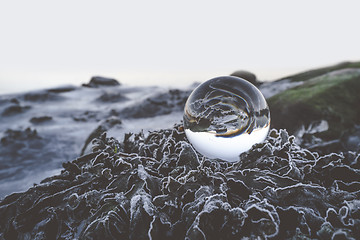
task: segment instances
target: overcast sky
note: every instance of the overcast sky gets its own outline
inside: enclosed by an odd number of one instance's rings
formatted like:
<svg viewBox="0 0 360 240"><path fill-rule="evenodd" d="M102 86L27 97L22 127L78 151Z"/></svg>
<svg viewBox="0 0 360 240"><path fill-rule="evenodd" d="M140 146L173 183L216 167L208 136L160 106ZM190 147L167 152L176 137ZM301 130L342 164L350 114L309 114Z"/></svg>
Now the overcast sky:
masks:
<svg viewBox="0 0 360 240"><path fill-rule="evenodd" d="M186 0L178 1L162 0L133 1L109 0L61 0L57 1L45 0L0 0L0 93L52 86L67 83L79 84L88 81L92 75L102 75L116 78L123 83L136 85L145 84L155 84L180 85L228 74L239 69L251 70L262 80L268 80L307 69L325 66L347 60L360 60L360 1L324 1L320 0L306 1L273 0L255 1L212 1Z"/></svg>

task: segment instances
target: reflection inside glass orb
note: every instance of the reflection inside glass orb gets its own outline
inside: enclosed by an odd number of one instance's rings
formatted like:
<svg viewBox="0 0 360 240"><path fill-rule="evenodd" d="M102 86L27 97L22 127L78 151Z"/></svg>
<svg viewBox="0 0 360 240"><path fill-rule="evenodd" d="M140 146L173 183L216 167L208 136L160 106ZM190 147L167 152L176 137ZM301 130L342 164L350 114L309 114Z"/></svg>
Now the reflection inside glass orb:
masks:
<svg viewBox="0 0 360 240"><path fill-rule="evenodd" d="M241 78L228 76L211 79L201 84L192 92L187 100L184 111L184 125L186 136L197 151L210 158L217 158L229 161L235 161L239 160L239 155L248 150L255 144L264 141L270 129L270 112L266 101L261 92L252 84Z"/></svg>

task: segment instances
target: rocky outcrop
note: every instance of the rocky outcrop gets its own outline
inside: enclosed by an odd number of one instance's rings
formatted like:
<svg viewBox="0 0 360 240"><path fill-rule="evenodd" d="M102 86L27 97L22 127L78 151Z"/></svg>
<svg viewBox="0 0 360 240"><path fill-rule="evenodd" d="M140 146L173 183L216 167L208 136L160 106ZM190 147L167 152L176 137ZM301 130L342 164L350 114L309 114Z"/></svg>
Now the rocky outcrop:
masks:
<svg viewBox="0 0 360 240"><path fill-rule="evenodd" d="M26 111L30 109L31 107L27 105L24 106L19 104L11 104L4 109L2 113L2 116L11 116L26 112Z"/></svg>
<svg viewBox="0 0 360 240"><path fill-rule="evenodd" d="M304 81L299 85L281 92L269 98L268 101L271 112L272 126L276 128L286 128L291 134L295 134L300 140L304 140L304 146L310 146L316 144L316 142L332 141L340 138L360 124L360 108L357 106L360 101L360 68L346 68L327 73ZM328 126L319 131L313 129L322 122ZM308 140L304 139L304 134L308 136Z"/></svg>
<svg viewBox="0 0 360 240"><path fill-rule="evenodd" d="M275 238L280 239L331 239L335 237L359 239L360 221L358 217L360 213L360 156L351 152L343 154L333 154L322 156L299 147L284 130L272 130L266 141L253 147L250 151L241 155L239 162L233 163L207 159L201 156L189 145L180 126L147 134L128 134L123 142L119 142L112 138L106 138L105 134L95 141L92 152L73 161L64 163L61 174L46 179L26 192L9 195L0 204L0 237L4 239L149 239L240 239L244 238L255 239Z"/></svg>
<svg viewBox="0 0 360 240"><path fill-rule="evenodd" d="M321 68L314 69L303 72L297 74L284 77L278 80L289 79L292 81L306 81L313 78L318 77L327 73L343 69L359 69L360 67L360 62L343 62L338 64Z"/></svg>
<svg viewBox="0 0 360 240"><path fill-rule="evenodd" d="M68 85L63 85L65 86L61 86L53 88L47 89L48 92L57 93L61 93L74 91L78 88L76 86Z"/></svg>
<svg viewBox="0 0 360 240"><path fill-rule="evenodd" d="M120 84L116 79L103 77L99 76L96 76L92 77L89 83L85 84L82 85L85 87L92 87L90 88L104 87L119 86Z"/></svg>
<svg viewBox="0 0 360 240"><path fill-rule="evenodd" d="M41 116L39 117L32 117L30 120L31 123L36 124L40 124L48 122L54 119L50 116Z"/></svg>
<svg viewBox="0 0 360 240"><path fill-rule="evenodd" d="M257 86L261 83L260 82L259 83L255 74L244 70L239 70L234 72L229 76L234 76L242 78L248 81L256 86Z"/></svg>

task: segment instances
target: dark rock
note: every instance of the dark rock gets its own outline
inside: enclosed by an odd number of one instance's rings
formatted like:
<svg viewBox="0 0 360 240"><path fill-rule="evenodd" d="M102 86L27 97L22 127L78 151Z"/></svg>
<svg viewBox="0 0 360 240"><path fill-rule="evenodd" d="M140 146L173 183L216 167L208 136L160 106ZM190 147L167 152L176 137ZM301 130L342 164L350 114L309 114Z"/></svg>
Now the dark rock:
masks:
<svg viewBox="0 0 360 240"><path fill-rule="evenodd" d="M53 118L50 116L42 116L40 117L34 117L30 119L30 122L34 124L39 124L51 121Z"/></svg>
<svg viewBox="0 0 360 240"><path fill-rule="evenodd" d="M128 107L121 111L120 115L127 118L144 118L157 116L171 113L177 111L183 111L184 106L188 96L190 95L191 91L186 91L175 89L167 92L156 95L145 100L141 103L134 106Z"/></svg>
<svg viewBox="0 0 360 240"><path fill-rule="evenodd" d="M358 125L355 126L355 127L344 132L344 133L340 139L340 141L342 145L343 148L349 151L351 151L360 152L360 126Z"/></svg>
<svg viewBox="0 0 360 240"><path fill-rule="evenodd" d="M77 87L70 85L66 86L61 86L56 88L52 88L47 90L48 92L57 93L61 93L73 91L77 89Z"/></svg>
<svg viewBox="0 0 360 240"><path fill-rule="evenodd" d="M243 70L239 70L234 72L233 73L229 75L232 76L238 77L244 79L248 81L256 86L257 86L261 83L257 81L257 79L256 75L250 72Z"/></svg>
<svg viewBox="0 0 360 240"><path fill-rule="evenodd" d="M0 106L3 105L10 105L8 104L19 105L20 103L20 101L16 98L8 98L4 97L3 99L0 95Z"/></svg>
<svg viewBox="0 0 360 240"><path fill-rule="evenodd" d="M26 112L28 110L32 107L28 106L22 106L18 104L14 104L16 105L11 105L5 108L2 113L2 116L10 116Z"/></svg>
<svg viewBox="0 0 360 240"><path fill-rule="evenodd" d="M19 100L17 98L13 98L9 100L11 101L9 102L16 104L20 104Z"/></svg>
<svg viewBox="0 0 360 240"><path fill-rule="evenodd" d="M124 95L119 92L104 92L101 96L96 99L97 101L102 102L108 103L109 102L120 102L128 100L128 98L124 96Z"/></svg>
<svg viewBox="0 0 360 240"><path fill-rule="evenodd" d="M36 129L27 128L24 130L15 130L9 129L5 131L5 135L1 140L2 144L3 143L15 140L28 140L36 138L39 138Z"/></svg>
<svg viewBox="0 0 360 240"><path fill-rule="evenodd" d="M26 101L37 102L52 101L61 100L64 98L52 92L44 91L37 91L35 92L31 92L24 94L23 99L24 100Z"/></svg>
<svg viewBox="0 0 360 240"><path fill-rule="evenodd" d="M84 87L90 87L94 88L108 86L108 87L113 86L118 86L121 84L115 79L102 77L98 76L93 76L88 84L83 84Z"/></svg>
<svg viewBox="0 0 360 240"><path fill-rule="evenodd" d="M86 112L75 113L73 114L72 119L75 121L82 122L86 122L90 120L98 120L98 114L100 113L93 111L84 111Z"/></svg>

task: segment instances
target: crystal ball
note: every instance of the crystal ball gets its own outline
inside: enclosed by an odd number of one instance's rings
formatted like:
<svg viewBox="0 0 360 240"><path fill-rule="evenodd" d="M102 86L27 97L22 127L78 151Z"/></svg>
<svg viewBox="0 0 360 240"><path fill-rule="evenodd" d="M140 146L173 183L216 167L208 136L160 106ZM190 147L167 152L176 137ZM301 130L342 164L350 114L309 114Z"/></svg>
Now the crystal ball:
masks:
<svg viewBox="0 0 360 240"><path fill-rule="evenodd" d="M264 141L270 129L270 112L266 101L259 89L249 82L241 78L232 76L224 76L211 79L201 84L195 88L188 98L185 105L183 118L185 133L189 141L198 152L209 158L216 158L232 162L239 160L239 155L244 152L249 150L254 144Z"/></svg>

